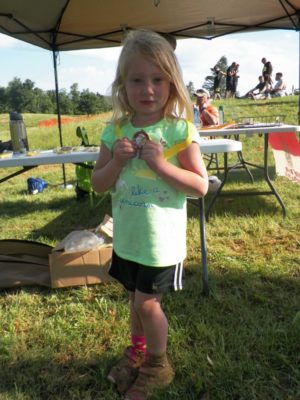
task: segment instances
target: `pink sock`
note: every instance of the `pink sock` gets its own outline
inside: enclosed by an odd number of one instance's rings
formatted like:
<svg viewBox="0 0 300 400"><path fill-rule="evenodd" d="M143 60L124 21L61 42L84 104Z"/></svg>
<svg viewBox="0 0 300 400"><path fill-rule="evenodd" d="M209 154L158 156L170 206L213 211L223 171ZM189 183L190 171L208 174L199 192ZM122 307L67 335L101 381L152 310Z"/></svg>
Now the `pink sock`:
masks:
<svg viewBox="0 0 300 400"><path fill-rule="evenodd" d="M147 348L146 341L144 336L140 336L132 335L131 338L132 347L131 348L131 353L133 357L135 357L141 354L146 354L147 350Z"/></svg>

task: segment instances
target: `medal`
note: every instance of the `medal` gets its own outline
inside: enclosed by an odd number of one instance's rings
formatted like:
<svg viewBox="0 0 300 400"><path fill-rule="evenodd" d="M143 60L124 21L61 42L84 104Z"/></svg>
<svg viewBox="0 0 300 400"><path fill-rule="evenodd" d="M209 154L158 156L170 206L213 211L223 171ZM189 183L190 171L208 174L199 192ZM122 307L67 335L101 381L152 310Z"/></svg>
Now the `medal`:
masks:
<svg viewBox="0 0 300 400"><path fill-rule="evenodd" d="M133 137L133 141L135 144L137 148L137 158L140 158L140 155L142 148L146 142L150 140L148 135L145 131L141 130L141 131L136 132Z"/></svg>

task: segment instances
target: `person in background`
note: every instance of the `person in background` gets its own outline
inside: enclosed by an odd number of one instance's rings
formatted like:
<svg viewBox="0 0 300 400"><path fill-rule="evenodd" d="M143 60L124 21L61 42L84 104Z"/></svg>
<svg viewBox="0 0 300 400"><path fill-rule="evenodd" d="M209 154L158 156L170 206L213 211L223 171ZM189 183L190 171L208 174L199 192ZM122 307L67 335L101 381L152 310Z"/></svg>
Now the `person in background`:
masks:
<svg viewBox="0 0 300 400"><path fill-rule="evenodd" d="M198 107L201 126L203 128L210 126L219 125L219 114L218 109L211 104L209 99L210 97L209 93L206 89L202 88L193 93L196 98L196 104ZM208 192L213 192L217 190L220 186L221 182L217 176L213 175L208 178L209 183ZM208 156L208 168L213 161L218 167L218 155L213 153Z"/></svg>
<svg viewBox="0 0 300 400"><path fill-rule="evenodd" d="M286 85L284 81L283 80L283 75L281 72L277 72L275 76L275 80L276 82L273 88L270 89L265 92L268 94L272 97L281 97L285 95Z"/></svg>
<svg viewBox="0 0 300 400"><path fill-rule="evenodd" d="M193 94L196 98L196 105L198 106L201 125L201 127L203 127L213 125L218 125L219 123L219 116L218 109L211 104L209 98L210 100L210 95L208 91L206 89L202 88L197 90Z"/></svg>
<svg viewBox="0 0 300 400"><path fill-rule="evenodd" d="M233 71L232 80L231 97L236 97L237 88L238 84L238 80L240 76L239 75L239 64L236 63L236 65Z"/></svg>
<svg viewBox="0 0 300 400"><path fill-rule="evenodd" d="M270 85L271 86L273 82L272 81L272 74L273 68L271 63L272 62L268 61L265 57L261 59L261 61L263 64L262 75L264 79L264 81Z"/></svg>
<svg viewBox="0 0 300 400"><path fill-rule="evenodd" d="M269 86L267 82L265 82L265 81L262 75L258 77L259 83L252 89L247 92L244 96L238 98L250 98L255 99L258 97L263 96L261 95L265 96L265 92L266 92Z"/></svg>
<svg viewBox="0 0 300 400"><path fill-rule="evenodd" d="M183 261L186 256L186 195L204 196L208 189L208 177L198 144L199 136L197 129L191 122L193 118L192 105L180 71L180 67L171 45L161 36L156 33L142 30L128 32L119 59L115 79L112 85L113 114L111 122L102 132L100 152L92 176L92 184L95 191L102 193L110 189L112 194L113 230L113 253L109 274L119 281L129 293L131 344L125 350L123 356L110 370L108 378L124 396L125 400L147 400L155 389L167 387L173 379L174 372L167 355L168 321L161 305L163 293L179 291L184 287Z"/></svg>
<svg viewBox="0 0 300 400"><path fill-rule="evenodd" d="M225 74L218 66L213 67L215 68L211 68L211 70L214 74L213 89L213 93L214 99L221 99L221 84L223 76L226 76L226 72Z"/></svg>
<svg viewBox="0 0 300 400"><path fill-rule="evenodd" d="M237 64L236 62L232 62L232 64L227 68L226 73L226 87L225 98L229 98L232 97L234 86L233 78L235 74Z"/></svg>

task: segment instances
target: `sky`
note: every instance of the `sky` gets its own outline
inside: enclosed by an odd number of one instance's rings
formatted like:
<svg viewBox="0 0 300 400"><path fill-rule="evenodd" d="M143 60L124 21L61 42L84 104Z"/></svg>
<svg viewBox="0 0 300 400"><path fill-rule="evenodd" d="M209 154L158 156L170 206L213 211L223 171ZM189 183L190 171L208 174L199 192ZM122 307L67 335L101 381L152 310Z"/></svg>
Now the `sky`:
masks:
<svg viewBox="0 0 300 400"><path fill-rule="evenodd" d="M229 35L221 38L211 40L191 39L178 40L175 52L180 63L185 84L193 82L195 89L202 87L206 76L211 73L210 69L217 63L221 56L226 56L229 64L234 61L240 64L238 90L241 96L258 83L258 77L261 73L263 65L260 60L264 57L273 64L273 77L276 72L282 72L287 86L287 92L291 93L293 87L299 88L299 33L283 30L277 31L269 31ZM58 59L58 74L59 88L69 90L73 83L77 83L80 91L85 89L105 95L110 95L110 86L114 78L120 47L105 49L98 49L61 52ZM0 34L0 58L1 62L0 75L0 86L6 87L15 77L19 78L23 81L29 79L35 83L35 87L45 90L50 90L55 88L52 56L51 52L12 38L8 36Z"/></svg>

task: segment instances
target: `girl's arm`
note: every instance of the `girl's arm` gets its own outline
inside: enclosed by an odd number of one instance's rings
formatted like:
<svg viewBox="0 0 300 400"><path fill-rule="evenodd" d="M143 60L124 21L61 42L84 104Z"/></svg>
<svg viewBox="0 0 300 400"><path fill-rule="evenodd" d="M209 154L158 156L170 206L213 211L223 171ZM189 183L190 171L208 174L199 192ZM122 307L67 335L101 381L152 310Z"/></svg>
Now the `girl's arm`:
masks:
<svg viewBox="0 0 300 400"><path fill-rule="evenodd" d="M201 155L200 149L198 144L193 142L189 147L178 153L177 158L180 164L179 167L172 164L165 159L163 155L163 148L161 144L149 140L144 146L142 150L141 158L145 160L151 169L155 171L159 176L176 189L188 195L199 197L203 196L207 193L208 187L208 178L206 168Z"/></svg>
<svg viewBox="0 0 300 400"><path fill-rule="evenodd" d="M103 142L101 144L99 156L96 162L91 178L92 187L96 192L100 193L104 192L113 186L119 175L122 169L126 164L128 160L136 155L136 149L134 145L127 138L123 138L116 141L114 145L113 152L108 149Z"/></svg>

